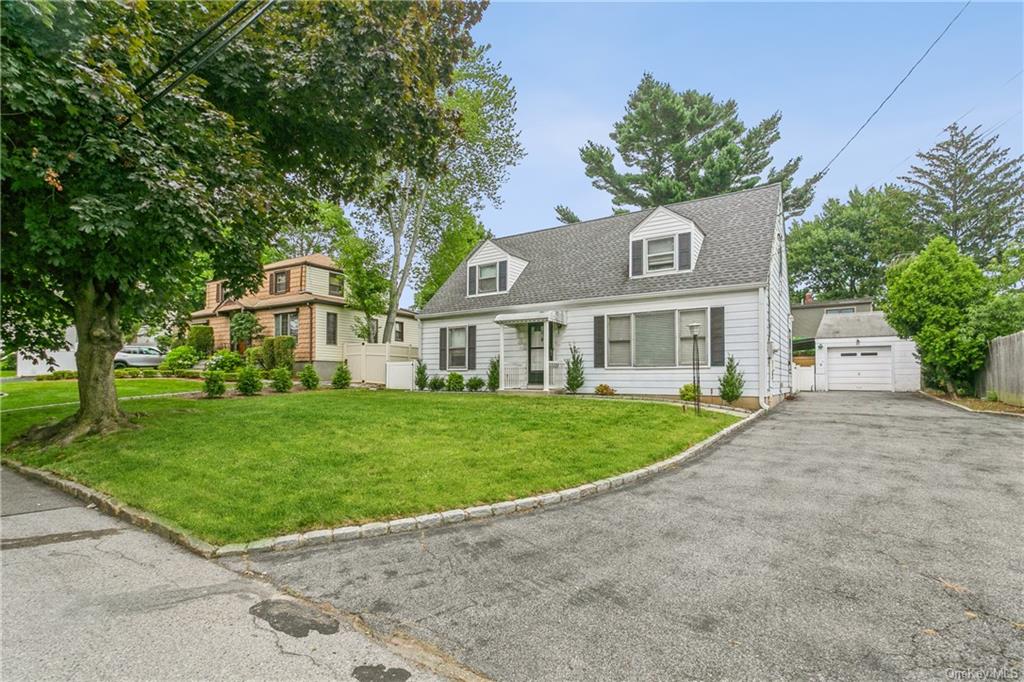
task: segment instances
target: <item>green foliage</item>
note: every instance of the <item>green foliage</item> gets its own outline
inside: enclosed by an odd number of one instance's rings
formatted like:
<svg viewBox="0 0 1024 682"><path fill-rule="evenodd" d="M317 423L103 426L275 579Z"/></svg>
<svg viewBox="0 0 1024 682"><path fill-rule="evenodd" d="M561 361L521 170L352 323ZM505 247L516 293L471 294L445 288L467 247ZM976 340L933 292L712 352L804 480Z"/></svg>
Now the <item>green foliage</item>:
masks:
<svg viewBox="0 0 1024 682"><path fill-rule="evenodd" d="M610 192L614 207L634 206L645 208L710 196L776 182L783 185L786 217L800 216L813 200L813 189L821 174L814 175L798 186L793 185L802 158L789 159L781 168L770 167L773 161L770 149L780 138L781 113L776 112L749 129L739 118L735 100L716 101L710 93L700 93L695 90L675 91L669 83L656 81L648 72L628 100L625 113L610 135L616 151L590 141L579 151L586 173L596 188ZM621 173L614 167L616 154L631 171Z"/></svg>
<svg viewBox="0 0 1024 682"><path fill-rule="evenodd" d="M500 361L498 357L493 357L489 363L487 377L487 389L492 392L497 391L500 387L500 371L501 373Z"/></svg>
<svg viewBox="0 0 1024 682"><path fill-rule="evenodd" d="M733 355L729 354L724 372L719 379L719 384L720 396L723 401L730 404L737 400L741 397L745 382L743 374L739 369L738 364Z"/></svg>
<svg viewBox="0 0 1024 682"><path fill-rule="evenodd" d="M273 245L263 256L266 263L315 254L324 254L336 261L340 258L341 243L354 230L339 204L330 201L316 200L307 205L304 210L278 232Z"/></svg>
<svg viewBox="0 0 1024 682"><path fill-rule="evenodd" d="M463 375L457 372L449 372L445 384L446 391L459 392L464 391L464 379Z"/></svg>
<svg viewBox="0 0 1024 682"><path fill-rule="evenodd" d="M56 370L56 371L45 374L35 376L35 381L65 380L68 379L77 379L77 371L71 370Z"/></svg>
<svg viewBox="0 0 1024 682"><path fill-rule="evenodd" d="M306 364L301 371L299 375L300 384L307 390L314 390L318 388L320 384L320 378L312 364Z"/></svg>
<svg viewBox="0 0 1024 682"><path fill-rule="evenodd" d="M984 363L986 339L971 330L968 325L971 307L987 303L992 294L990 288L979 268L970 257L960 254L955 244L944 237L935 237L918 256L890 269L887 275L887 297L883 304L888 322L902 338L911 338L916 342L922 363L948 392L956 393L959 388L970 383L974 374Z"/></svg>
<svg viewBox="0 0 1024 682"><path fill-rule="evenodd" d="M291 372L294 366L294 350L296 342L295 337L287 336L274 336L264 338L261 345L248 350L247 354L250 364L254 364L265 370L271 370L282 366Z"/></svg>
<svg viewBox="0 0 1024 682"><path fill-rule="evenodd" d="M969 130L954 123L946 129L950 136L925 153L918 153L918 165L912 166L908 175L900 178L919 193L917 212L921 221L937 228L938 232L956 244L960 252L972 258L979 267L986 267L991 259L1000 257L1004 250L1014 242L1024 220L1024 156L1010 157L1008 148L997 148L998 136L983 137L979 126Z"/></svg>
<svg viewBox="0 0 1024 682"><path fill-rule="evenodd" d="M697 400L699 393L698 388L695 384L689 383L681 387L679 391L680 399L685 402L691 402Z"/></svg>
<svg viewBox="0 0 1024 682"><path fill-rule="evenodd" d="M17 362L17 358L16 353L7 353L0 361L0 370L7 371L12 371L16 370Z"/></svg>
<svg viewBox="0 0 1024 682"><path fill-rule="evenodd" d="M230 337L232 344L237 345L241 343L250 344L254 341L262 337L264 330L257 317L254 313L247 311L238 311L230 319Z"/></svg>
<svg viewBox="0 0 1024 682"><path fill-rule="evenodd" d="M417 360L415 372L415 386L421 391L426 390L428 382L427 365L421 360Z"/></svg>
<svg viewBox="0 0 1024 682"><path fill-rule="evenodd" d="M375 325L370 321L387 312L388 308L387 297L390 286L378 243L371 239L364 239L351 230L342 235L339 240L340 264L345 274L345 297L349 305L363 313L363 318L354 330L357 337L372 343L378 342L373 333Z"/></svg>
<svg viewBox="0 0 1024 682"><path fill-rule="evenodd" d="M279 367L270 371L271 389L276 392L291 392L293 384L291 371L283 367Z"/></svg>
<svg viewBox="0 0 1024 682"><path fill-rule="evenodd" d="M236 390L241 394L247 396L256 395L262 391L263 385L260 371L256 368L250 365L246 365L238 371L238 379L236 383Z"/></svg>
<svg viewBox="0 0 1024 682"><path fill-rule="evenodd" d="M157 370L149 369L143 369L142 372L142 377L149 379L153 378L157 378L161 375Z"/></svg>
<svg viewBox="0 0 1024 682"><path fill-rule="evenodd" d="M570 347L570 357L566 362L566 390L572 394L576 394L584 383L584 362L582 354L574 343Z"/></svg>
<svg viewBox="0 0 1024 682"><path fill-rule="evenodd" d="M989 390L986 394L986 400L990 402L996 402L999 400L997 392L993 390Z"/></svg>
<svg viewBox="0 0 1024 682"><path fill-rule="evenodd" d="M968 312L966 325L969 333L982 339L986 342L1000 336L1008 335L1024 329L1024 292L1015 291L993 296L976 305L972 306Z"/></svg>
<svg viewBox="0 0 1024 682"><path fill-rule="evenodd" d="M263 362L263 351L262 346L254 346L247 349L245 354L246 364L254 366L260 369L265 369Z"/></svg>
<svg viewBox="0 0 1024 682"><path fill-rule="evenodd" d="M347 363L347 361L341 361L333 374L331 384L333 389L343 389L348 388L351 384L351 372Z"/></svg>
<svg viewBox="0 0 1024 682"><path fill-rule="evenodd" d="M567 206L563 205L556 205L554 209L558 221L564 224L569 224L581 222L581 220L575 212Z"/></svg>
<svg viewBox="0 0 1024 682"><path fill-rule="evenodd" d="M209 357L213 353L214 347L214 338L212 326L204 325L198 325L190 327L188 335L187 343L195 350L197 355L201 358Z"/></svg>
<svg viewBox="0 0 1024 682"><path fill-rule="evenodd" d="M367 225L371 234L389 246L389 281L387 319L384 330L384 341L390 338L400 300L419 254L429 259L440 243L445 230L462 222L452 217L466 210L475 211L487 204L497 206L501 204L500 189L507 178L509 170L525 156L516 127L516 92L509 78L501 73L500 66L487 58L485 48L477 48L458 65L451 88L438 93L444 108L460 118L459 135L438 157L445 172L438 174L424 174L415 169L399 168L385 178L385 187L396 189L384 195L379 193L363 203L358 215L360 223Z"/></svg>
<svg viewBox="0 0 1024 682"><path fill-rule="evenodd" d="M225 377L223 372L215 370L205 372L204 379L204 392L208 398L218 398L224 395L226 388Z"/></svg>
<svg viewBox="0 0 1024 682"><path fill-rule="evenodd" d="M441 391L445 389L446 383L444 377L438 376L432 376L428 383L428 387L430 391Z"/></svg>
<svg viewBox="0 0 1024 682"><path fill-rule="evenodd" d="M595 394L599 396L612 396L616 394L616 390L607 384L602 383L595 387Z"/></svg>
<svg viewBox="0 0 1024 682"><path fill-rule="evenodd" d="M820 213L810 220L795 222L787 238L787 263L790 279L791 294L797 302L805 291L811 291L821 300L848 298L877 297L883 292L886 268L894 259L915 254L927 243L928 229L916 223L913 216L915 195L888 184L881 189L851 190L845 203L832 198L826 201Z"/></svg>
<svg viewBox="0 0 1024 682"><path fill-rule="evenodd" d="M471 392L477 392L484 388L486 384L483 378L476 376L469 378L466 382L466 389Z"/></svg>
<svg viewBox="0 0 1024 682"><path fill-rule="evenodd" d="M207 363L207 369L225 372L230 372L235 370L245 364L241 354L227 349L223 349L216 352Z"/></svg>
<svg viewBox="0 0 1024 682"><path fill-rule="evenodd" d="M171 350L165 357L159 366L160 370L169 370L173 371L192 368L198 361L198 356L194 349L188 345L182 345Z"/></svg>
<svg viewBox="0 0 1024 682"><path fill-rule="evenodd" d="M492 236L468 207L458 204L453 206L444 214L437 216L440 236L435 246L432 242L424 255L425 264L417 268L418 289L415 295L415 306L422 309L479 242Z"/></svg>

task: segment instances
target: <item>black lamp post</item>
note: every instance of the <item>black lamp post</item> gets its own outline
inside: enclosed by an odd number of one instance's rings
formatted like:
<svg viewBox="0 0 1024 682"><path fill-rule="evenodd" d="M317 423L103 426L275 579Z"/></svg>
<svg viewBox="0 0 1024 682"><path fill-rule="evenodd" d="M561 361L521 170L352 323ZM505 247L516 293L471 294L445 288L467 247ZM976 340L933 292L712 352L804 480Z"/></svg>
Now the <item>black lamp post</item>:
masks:
<svg viewBox="0 0 1024 682"><path fill-rule="evenodd" d="M694 408L696 413L700 415L700 399L701 395L700 376L700 355L699 351L698 338L701 328L700 323L692 323L688 325L692 339L692 358L693 384L695 387Z"/></svg>

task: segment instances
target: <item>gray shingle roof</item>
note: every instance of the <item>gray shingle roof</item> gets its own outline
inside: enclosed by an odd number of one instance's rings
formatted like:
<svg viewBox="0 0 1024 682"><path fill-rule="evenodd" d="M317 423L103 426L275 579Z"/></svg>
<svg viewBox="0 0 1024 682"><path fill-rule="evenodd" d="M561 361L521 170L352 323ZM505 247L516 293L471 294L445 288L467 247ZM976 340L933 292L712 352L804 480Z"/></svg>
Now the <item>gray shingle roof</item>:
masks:
<svg viewBox="0 0 1024 682"><path fill-rule="evenodd" d="M897 336L897 334L886 321L884 313L880 311L866 312L825 315L822 320L815 335L816 339L833 338L875 337Z"/></svg>
<svg viewBox="0 0 1024 682"><path fill-rule="evenodd" d="M507 293L471 298L466 295L466 259L455 271L424 308L423 315L470 311L508 306L745 284L760 284L766 281L770 262L773 233L778 215L781 187L775 184L748 190L669 205L664 207L691 220L706 234L693 272L636 279L629 279L629 233L651 213L652 209L494 239L495 244L512 255L528 261L528 265Z"/></svg>

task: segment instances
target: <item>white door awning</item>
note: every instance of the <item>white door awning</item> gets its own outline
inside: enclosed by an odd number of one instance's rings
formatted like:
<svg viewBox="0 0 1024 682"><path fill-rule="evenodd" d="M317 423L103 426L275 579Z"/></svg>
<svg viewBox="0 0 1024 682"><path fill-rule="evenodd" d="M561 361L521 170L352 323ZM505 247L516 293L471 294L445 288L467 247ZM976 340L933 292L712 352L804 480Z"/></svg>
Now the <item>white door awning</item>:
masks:
<svg viewBox="0 0 1024 682"><path fill-rule="evenodd" d="M510 326L539 322L552 322L562 326L566 326L566 316L564 311L556 310L548 311L530 311L515 313L505 313L497 315L494 319L495 324Z"/></svg>

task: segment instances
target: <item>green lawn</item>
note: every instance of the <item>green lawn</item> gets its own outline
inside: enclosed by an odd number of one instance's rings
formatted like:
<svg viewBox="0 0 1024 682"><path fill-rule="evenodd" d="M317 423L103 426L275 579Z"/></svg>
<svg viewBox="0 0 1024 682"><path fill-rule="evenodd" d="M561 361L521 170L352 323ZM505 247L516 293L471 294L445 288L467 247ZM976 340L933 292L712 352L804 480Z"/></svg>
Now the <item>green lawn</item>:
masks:
<svg viewBox="0 0 1024 682"><path fill-rule="evenodd" d="M78 401L78 389L76 380L4 382L2 390L6 395L0 398L0 411ZM195 380L173 379L120 379L115 380L119 397L131 397L145 395L202 390L202 382Z"/></svg>
<svg viewBox="0 0 1024 682"><path fill-rule="evenodd" d="M0 370L0 379L7 378L12 378L16 376L16 370Z"/></svg>
<svg viewBox="0 0 1024 682"><path fill-rule="evenodd" d="M469 506L565 488L641 467L677 453L738 420L722 413L684 414L678 405L549 397L321 390L314 392L219 400L155 399L124 405L127 410L145 410L140 429L80 441L65 449L13 451L6 455L97 487L129 504L155 512L213 543L241 542L272 535ZM62 416L68 409L52 409L5 414L2 438L6 442L33 423Z"/></svg>

